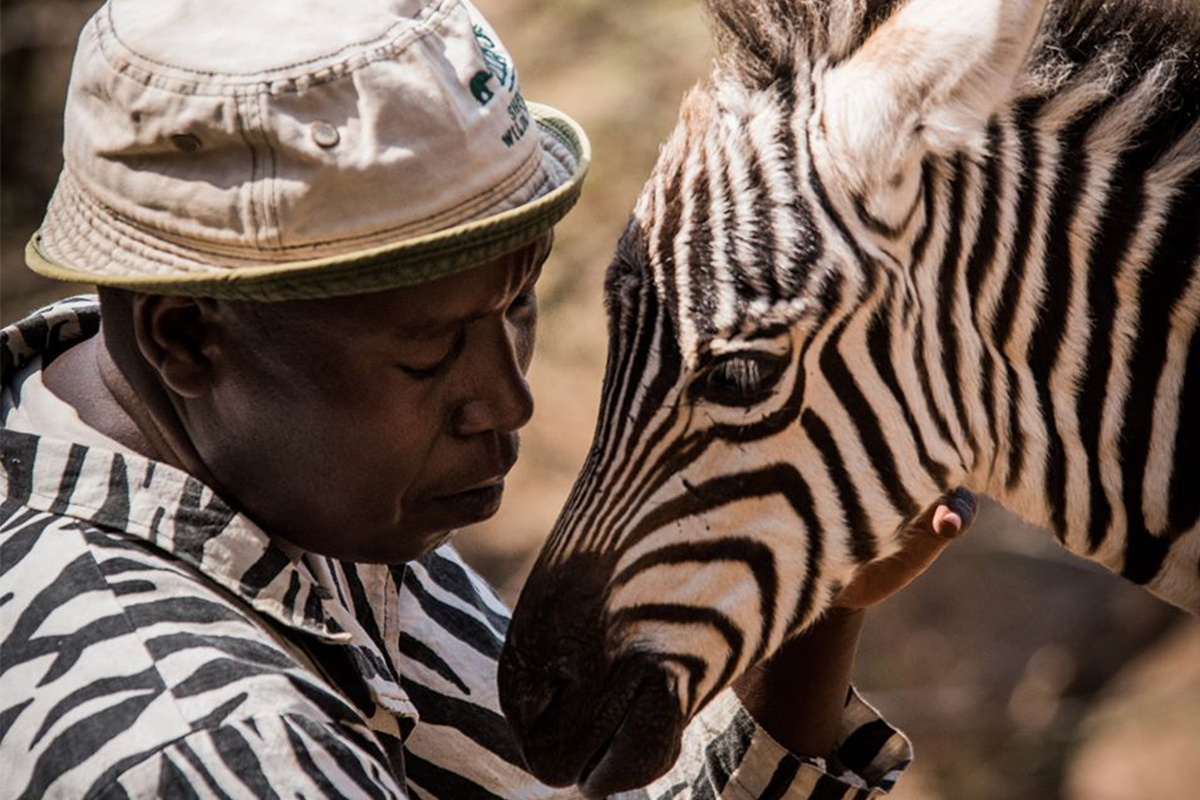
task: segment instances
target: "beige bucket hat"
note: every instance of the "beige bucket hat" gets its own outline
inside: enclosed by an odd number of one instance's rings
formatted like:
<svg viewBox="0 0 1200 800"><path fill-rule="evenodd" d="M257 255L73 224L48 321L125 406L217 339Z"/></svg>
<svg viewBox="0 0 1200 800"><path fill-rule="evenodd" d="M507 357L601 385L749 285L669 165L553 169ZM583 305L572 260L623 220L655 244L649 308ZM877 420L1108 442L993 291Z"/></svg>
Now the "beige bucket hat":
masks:
<svg viewBox="0 0 1200 800"><path fill-rule="evenodd" d="M460 0L109 0L84 27L75 58L65 113L64 167L42 226L26 247L27 262L34 271L53 278L158 293L263 300L314 298L374 291L418 283L480 264L536 240L560 220L577 200L591 155L584 131L565 114L523 100L513 59L476 8Z"/></svg>

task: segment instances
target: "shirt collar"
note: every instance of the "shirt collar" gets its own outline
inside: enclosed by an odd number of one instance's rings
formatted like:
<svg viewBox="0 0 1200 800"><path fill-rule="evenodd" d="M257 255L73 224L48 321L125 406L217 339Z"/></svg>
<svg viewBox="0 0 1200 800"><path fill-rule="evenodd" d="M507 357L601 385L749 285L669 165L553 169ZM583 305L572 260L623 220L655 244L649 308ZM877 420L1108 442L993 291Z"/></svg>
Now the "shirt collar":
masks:
<svg viewBox="0 0 1200 800"><path fill-rule="evenodd" d="M119 453L45 436L4 430L0 436L0 495L34 509L82 520L143 540L185 562L271 619L333 643L348 643L352 636L328 614L324 602L332 597L294 553L284 549L249 518L235 510L198 479L169 465L136 455ZM35 356L42 355L44 364L99 330L99 307L95 297L79 297L58 303L0 331L0 359L5 384Z"/></svg>

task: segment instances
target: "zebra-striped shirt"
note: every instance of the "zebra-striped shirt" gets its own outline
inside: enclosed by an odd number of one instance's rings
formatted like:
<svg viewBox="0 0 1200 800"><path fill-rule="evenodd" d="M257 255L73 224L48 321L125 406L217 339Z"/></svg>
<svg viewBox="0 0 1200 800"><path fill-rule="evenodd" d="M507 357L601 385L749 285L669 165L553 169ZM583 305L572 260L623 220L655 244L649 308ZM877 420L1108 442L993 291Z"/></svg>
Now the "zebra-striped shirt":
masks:
<svg viewBox="0 0 1200 800"><path fill-rule="evenodd" d="M6 415L0 486L0 745L5 772L0 794L4 798L248 797L265 798L541 798L571 794L539 783L524 770L499 708L495 684L496 663L508 622L508 609L448 545L404 566L360 565L297 551L273 538L191 475L136 454L55 438L56 430L19 431L9 428ZM692 723L674 769L648 789L652 797L868 798L886 791L910 759L908 743L852 692L847 704L837 768L792 756L772 740L727 691ZM0 341L6 412L18 407L20 381L99 328L99 307L90 296L58 303L4 330Z"/></svg>

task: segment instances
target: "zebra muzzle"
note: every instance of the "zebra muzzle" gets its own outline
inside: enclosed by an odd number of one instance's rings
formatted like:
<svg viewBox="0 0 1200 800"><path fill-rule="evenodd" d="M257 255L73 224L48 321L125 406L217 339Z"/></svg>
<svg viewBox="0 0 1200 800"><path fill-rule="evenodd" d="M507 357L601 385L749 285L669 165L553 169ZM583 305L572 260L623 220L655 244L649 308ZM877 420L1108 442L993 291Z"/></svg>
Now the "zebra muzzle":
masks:
<svg viewBox="0 0 1200 800"><path fill-rule="evenodd" d="M683 705L679 697L678 669L670 669L661 654L631 646L627 630L604 612L614 565L609 559L589 554L578 554L569 561L543 570L526 584L513 615L498 667L499 702L530 772L548 786L578 785L585 795L599 797L644 786L669 769L677 757L685 721Z"/></svg>
<svg viewBox="0 0 1200 800"><path fill-rule="evenodd" d="M678 756L683 723L673 676L649 655L633 654L620 658L605 675L585 666L586 678L579 672L569 675L522 667L507 649L501 663L500 682L501 704L528 767L538 779L554 787L576 784L587 797L602 797L644 786L670 768Z"/></svg>

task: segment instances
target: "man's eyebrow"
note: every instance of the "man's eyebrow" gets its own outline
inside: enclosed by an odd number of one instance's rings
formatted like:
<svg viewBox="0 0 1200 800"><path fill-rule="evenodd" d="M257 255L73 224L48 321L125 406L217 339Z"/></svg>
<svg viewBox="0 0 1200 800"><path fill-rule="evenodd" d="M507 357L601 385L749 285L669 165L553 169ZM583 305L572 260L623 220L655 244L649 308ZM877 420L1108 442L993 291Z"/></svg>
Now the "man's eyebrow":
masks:
<svg viewBox="0 0 1200 800"><path fill-rule="evenodd" d="M465 316L446 319L433 319L414 324L400 324L395 329L402 335L408 337L431 337L448 333L464 325L470 324L486 316L488 312L479 312Z"/></svg>
<svg viewBox="0 0 1200 800"><path fill-rule="evenodd" d="M407 325L402 324L395 327L402 336L420 337L424 336L431 337L448 333L461 326L470 324L494 312L494 310L479 311L465 316L445 319L431 319L419 323ZM526 276L520 284L520 290L524 292L532 288L540 277L544 265L549 254L548 249L546 254L539 258L537 264Z"/></svg>

